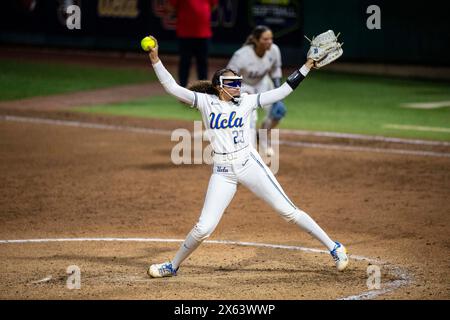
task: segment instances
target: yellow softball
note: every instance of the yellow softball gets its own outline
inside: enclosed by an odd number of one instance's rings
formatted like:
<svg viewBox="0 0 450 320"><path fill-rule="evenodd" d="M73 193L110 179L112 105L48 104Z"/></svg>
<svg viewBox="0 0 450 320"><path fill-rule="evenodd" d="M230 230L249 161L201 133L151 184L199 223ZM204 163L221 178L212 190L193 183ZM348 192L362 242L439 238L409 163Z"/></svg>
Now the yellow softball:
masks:
<svg viewBox="0 0 450 320"><path fill-rule="evenodd" d="M151 37L147 36L141 40L141 46L144 51L150 51L150 48L155 48L156 44L155 40Z"/></svg>

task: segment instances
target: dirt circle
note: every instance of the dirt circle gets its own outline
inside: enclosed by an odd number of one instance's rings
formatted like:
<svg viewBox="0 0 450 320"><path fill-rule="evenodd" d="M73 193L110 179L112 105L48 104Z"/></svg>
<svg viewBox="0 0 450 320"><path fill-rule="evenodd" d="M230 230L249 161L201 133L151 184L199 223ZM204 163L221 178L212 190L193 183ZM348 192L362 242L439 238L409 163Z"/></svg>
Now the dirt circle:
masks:
<svg viewBox="0 0 450 320"><path fill-rule="evenodd" d="M137 132L11 121L0 121L2 140L0 163L2 176L0 233L3 240L14 239L100 237L123 237L183 239L198 219L210 174L209 165L174 165L169 158L173 144L168 136ZM192 255L175 278L152 281L146 278L145 270L149 264L173 258L179 244L87 242L75 243L0 244L2 298L84 298L191 299L334 299L357 295L367 291L367 260L353 260L350 269L340 274L335 270L330 256L289 250L204 244ZM410 282L374 298L449 297L447 281L448 219L445 193L450 180L449 159L311 149L282 146L278 179L291 199L312 216L332 237L341 241L348 247L350 253L389 262L407 272ZM244 188L240 188L210 240L220 239L319 248L319 243L294 225L288 224L268 206ZM64 287L68 265L79 265L83 275L83 289L73 292ZM382 265L381 289L405 278ZM52 280L41 283L33 283L50 275Z"/></svg>
<svg viewBox="0 0 450 320"><path fill-rule="evenodd" d="M329 256L303 247L293 246L259 245L255 243L227 243L207 242L183 266L177 277L160 279L151 279L144 273L150 259L164 261L177 249L179 243L170 239L166 242L162 239L154 240L142 239L108 239L103 243L86 239L53 242L45 239L38 243L1 243L2 255L8 260L2 280L5 298L15 297L18 290L29 293L22 298L33 299L58 299L85 298L102 299L108 292L108 298L120 298L127 291L127 298L166 299L184 299L188 297L196 299L315 299L363 298L367 293L365 270L371 264L370 259L351 259L351 267L343 273L333 269L333 264ZM398 284L394 282L404 280L394 274L392 266L383 267L384 289L394 289L407 283ZM68 283L74 265L80 271L79 290L72 290ZM372 297L382 295L381 291ZM111 296L111 290L117 293Z"/></svg>

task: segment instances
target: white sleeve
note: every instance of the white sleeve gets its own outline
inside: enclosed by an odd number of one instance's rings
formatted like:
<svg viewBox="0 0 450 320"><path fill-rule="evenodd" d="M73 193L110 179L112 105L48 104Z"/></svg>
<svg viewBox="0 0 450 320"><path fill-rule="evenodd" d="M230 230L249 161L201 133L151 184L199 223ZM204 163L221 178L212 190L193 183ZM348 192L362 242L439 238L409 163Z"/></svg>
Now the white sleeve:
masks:
<svg viewBox="0 0 450 320"><path fill-rule="evenodd" d="M176 97L182 101L190 104L194 107L197 107L196 103L197 97L196 93L181 86L177 84L175 80L172 76L167 70L164 66L161 61L160 61L153 65L155 72L160 82L166 91L170 94Z"/></svg>
<svg viewBox="0 0 450 320"><path fill-rule="evenodd" d="M282 100L290 94L294 89L288 84L289 80L289 76L288 79L284 84L279 87L275 89L271 90L258 94L257 101L257 107L261 107L267 105L272 104L278 101ZM304 78L307 76L310 70L305 64L298 70Z"/></svg>
<svg viewBox="0 0 450 320"><path fill-rule="evenodd" d="M275 89L271 90L258 94L257 103L257 107L261 108L262 106L269 105L282 100L290 94L293 90L289 84L285 82L284 84L279 87Z"/></svg>
<svg viewBox="0 0 450 320"><path fill-rule="evenodd" d="M226 68L230 69L238 73L240 73L241 68L240 67L240 55L236 52L235 52L229 62Z"/></svg>
<svg viewBox="0 0 450 320"><path fill-rule="evenodd" d="M282 66L281 53L279 47L273 44L273 49L275 57L275 59L274 64L273 64L271 69L270 76L273 79L278 78L282 78L282 72L281 68Z"/></svg>

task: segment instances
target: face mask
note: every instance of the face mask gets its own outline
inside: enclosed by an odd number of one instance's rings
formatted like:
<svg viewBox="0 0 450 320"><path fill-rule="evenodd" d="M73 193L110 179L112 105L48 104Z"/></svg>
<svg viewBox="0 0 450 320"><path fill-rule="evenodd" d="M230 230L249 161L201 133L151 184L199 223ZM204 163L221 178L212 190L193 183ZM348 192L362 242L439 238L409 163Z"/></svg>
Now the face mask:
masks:
<svg viewBox="0 0 450 320"><path fill-rule="evenodd" d="M220 87L240 88L241 87L242 77L243 76L220 76L219 79L220 83ZM224 81L229 81L231 82L224 83Z"/></svg>
<svg viewBox="0 0 450 320"><path fill-rule="evenodd" d="M241 86L241 80L233 80L235 81L224 83L223 86L225 87L236 88L240 88Z"/></svg>

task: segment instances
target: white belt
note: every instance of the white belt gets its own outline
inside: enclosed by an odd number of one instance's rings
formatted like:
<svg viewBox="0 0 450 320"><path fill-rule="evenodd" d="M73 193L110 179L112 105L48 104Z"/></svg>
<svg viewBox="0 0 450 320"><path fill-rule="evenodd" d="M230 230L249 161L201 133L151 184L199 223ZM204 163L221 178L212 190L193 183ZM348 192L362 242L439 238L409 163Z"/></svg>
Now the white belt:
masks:
<svg viewBox="0 0 450 320"><path fill-rule="evenodd" d="M243 147L243 148L233 152L227 153L222 154L220 153L213 152L213 161L216 163L225 163L232 162L239 159L250 153L250 148L248 144L247 146Z"/></svg>

